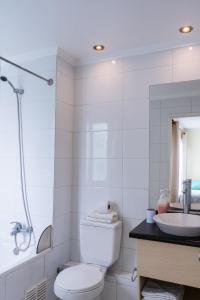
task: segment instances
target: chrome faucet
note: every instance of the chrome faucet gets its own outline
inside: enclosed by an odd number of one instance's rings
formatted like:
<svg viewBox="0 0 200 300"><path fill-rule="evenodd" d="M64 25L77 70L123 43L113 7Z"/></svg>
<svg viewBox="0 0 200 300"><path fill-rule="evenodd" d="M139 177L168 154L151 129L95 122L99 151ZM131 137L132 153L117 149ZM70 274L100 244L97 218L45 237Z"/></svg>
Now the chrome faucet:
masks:
<svg viewBox="0 0 200 300"><path fill-rule="evenodd" d="M19 222L15 221L16 222L12 222L9 224L15 224L13 228L12 229L11 233L9 233L13 236L17 236L16 235L21 232L22 226L23 225Z"/></svg>
<svg viewBox="0 0 200 300"><path fill-rule="evenodd" d="M31 233L33 232L33 228L29 226L25 225L22 224L22 223L15 221L10 223L11 224L15 224L11 231L10 235L12 236L16 236L19 233L26 233L31 232Z"/></svg>
<svg viewBox="0 0 200 300"><path fill-rule="evenodd" d="M183 191L182 189L183 195L183 213L185 214L189 214L189 213L191 209L191 185L192 181L191 179L187 179L183 181Z"/></svg>

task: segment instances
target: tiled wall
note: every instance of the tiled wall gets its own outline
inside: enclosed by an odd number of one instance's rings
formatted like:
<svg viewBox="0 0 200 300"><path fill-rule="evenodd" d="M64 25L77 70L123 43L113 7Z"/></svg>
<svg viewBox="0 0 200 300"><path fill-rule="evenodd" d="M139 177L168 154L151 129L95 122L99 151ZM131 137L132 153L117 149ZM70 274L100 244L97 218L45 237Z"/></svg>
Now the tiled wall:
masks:
<svg viewBox="0 0 200 300"><path fill-rule="evenodd" d="M1 74L6 76L12 82L16 88L24 88L24 93L21 98L24 145L25 165L27 189L28 200L37 244L39 237L44 229L52 223L53 205L54 167L54 140L55 136L54 132L55 124L55 85L50 87L42 81L7 64L1 63ZM1 82L0 87L0 167L0 201L1 205L0 218L1 228L5 229L0 234L0 238L10 242L14 248L13 237L10 236L11 227L10 222L15 221L26 222L22 201L20 181L18 134L17 105L16 96L8 84ZM45 76L55 78L56 66L56 56L49 56L44 58L23 61L21 64L26 67Z"/></svg>
<svg viewBox="0 0 200 300"><path fill-rule="evenodd" d="M73 115L73 94L74 90L73 86L74 80L74 70L72 66L59 57L57 59L57 75L56 98L56 109L55 146L55 157L54 192L54 246L66 241L68 241L68 249L66 249L69 256L69 247L71 224L71 218L70 214L71 206L71 187L72 165L72 137Z"/></svg>
<svg viewBox="0 0 200 300"><path fill-rule="evenodd" d="M54 63L51 72L46 71L45 66L50 67L51 63L50 58L43 58L26 64L26 66L39 73L47 77L53 77L55 81L54 87L48 87L43 81L36 80L31 76L28 81L29 85L19 80L18 74L16 74L20 86L26 89L26 111L24 111L25 122L24 126L29 143L25 144L25 151L27 155L32 151L30 155L37 153L38 157L34 160L34 164L28 164L27 171L36 171L31 178L35 184L43 185L38 194L33 194L32 200L38 205L31 206L31 215L35 215L35 209L41 218L37 218L37 225L42 229L44 225L42 213L48 214L50 222L53 226L53 248L45 253L38 256L22 264L0 276L0 300L22 300L24 296L24 290L31 288L43 278L47 278L48 282L48 300L55 300L56 298L53 292L53 285L56 275L57 267L69 260L70 226L71 181L72 132L73 102L73 70L72 66L59 57L52 57ZM51 97L47 97L45 93L46 89ZM51 193L44 192L42 188L46 191L51 188ZM0 101L8 99L0 96ZM37 130L33 130L34 125ZM13 119L8 117L9 121ZM13 69L10 73L12 76Z"/></svg>
<svg viewBox="0 0 200 300"><path fill-rule="evenodd" d="M123 234L120 258L114 268L121 271L129 272L135 263L135 241L128 238L128 232L145 217L145 210L148 206L148 175L149 153L148 145L149 117L149 85L167 82L196 79L200 77L200 47L193 47L193 52L186 48L117 60L116 64L112 66L111 61L77 68L75 76L75 88L74 129L72 125L73 105L73 69L61 59L57 59L57 69L54 73L57 78L57 87L52 115L55 115L55 146L54 151L55 155L53 180L54 196L54 224L53 249L44 255L36 257L8 273L0 277L0 300L22 300L25 289L29 288L45 276L48 280L49 284L48 300L55 300L53 293L53 283L56 276L56 269L58 265L71 259L80 260L79 241L79 219L95 206L97 201L108 200L114 201L123 221ZM134 299L135 287L130 281L130 275L124 273L118 277L108 275L102 299L125 300ZM33 105L31 117L35 114L35 119L40 123L44 116L43 112L50 109L51 105L36 110ZM41 85L40 89L34 88L39 96L43 95L46 85ZM43 66L41 60L35 68ZM73 149L71 147L72 133L73 129ZM69 231L71 231L71 240L69 245ZM71 171L73 171L73 177L71 182ZM41 181L40 176L34 179ZM42 148L49 149L46 144ZM15 282L21 282L20 286ZM30 81L32 87L34 82ZM70 195L72 191L72 202ZM71 156L73 162L71 166Z"/></svg>
<svg viewBox="0 0 200 300"><path fill-rule="evenodd" d="M116 64L112 64L111 61L78 67L75 76L75 100L73 166L73 197L71 210L72 224L71 247L71 258L75 260L80 259L79 242L79 228L78 224L80 217L84 216L90 209L94 208L97 202L107 200L115 202L120 215L123 221L123 234L120 257L114 268L121 271L130 272L135 264L135 242L128 238L129 231L145 217L145 210L148 206L149 175L149 85L177 81L188 80L200 78L200 46L195 46L191 52L187 47L178 49L116 60Z"/></svg>

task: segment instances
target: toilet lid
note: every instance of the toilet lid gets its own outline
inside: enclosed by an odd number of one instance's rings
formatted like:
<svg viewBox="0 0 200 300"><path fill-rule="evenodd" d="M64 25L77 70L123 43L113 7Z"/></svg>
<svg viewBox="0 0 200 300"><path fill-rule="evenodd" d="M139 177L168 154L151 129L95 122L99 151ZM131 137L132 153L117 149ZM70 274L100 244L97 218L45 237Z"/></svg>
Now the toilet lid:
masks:
<svg viewBox="0 0 200 300"><path fill-rule="evenodd" d="M100 269L92 265L80 264L66 269L59 273L56 280L56 284L62 289L68 292L74 293L88 291L96 288L102 284L103 284L104 280L104 276Z"/></svg>

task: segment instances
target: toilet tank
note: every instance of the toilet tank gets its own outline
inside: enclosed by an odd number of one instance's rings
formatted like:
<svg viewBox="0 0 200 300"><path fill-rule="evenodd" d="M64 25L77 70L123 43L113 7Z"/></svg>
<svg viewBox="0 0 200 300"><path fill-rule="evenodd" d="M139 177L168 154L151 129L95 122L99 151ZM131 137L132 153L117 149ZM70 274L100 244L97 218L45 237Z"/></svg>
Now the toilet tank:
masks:
<svg viewBox="0 0 200 300"><path fill-rule="evenodd" d="M117 221L116 223L110 224L101 223L88 221L83 219L80 223L80 242L81 256L84 262L89 263L96 264L102 266L109 267L117 260L119 256L121 239L122 227L122 221Z"/></svg>

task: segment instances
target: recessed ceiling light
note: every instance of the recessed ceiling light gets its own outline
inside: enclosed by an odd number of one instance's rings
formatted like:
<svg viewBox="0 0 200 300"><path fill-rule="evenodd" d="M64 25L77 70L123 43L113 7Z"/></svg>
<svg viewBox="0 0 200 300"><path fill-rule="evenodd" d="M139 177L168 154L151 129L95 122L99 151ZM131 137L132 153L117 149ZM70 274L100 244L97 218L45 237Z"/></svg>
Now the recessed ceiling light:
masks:
<svg viewBox="0 0 200 300"><path fill-rule="evenodd" d="M179 27L179 31L182 33L188 33L192 32L193 28L191 25L186 25L188 26L184 26L180 28Z"/></svg>
<svg viewBox="0 0 200 300"><path fill-rule="evenodd" d="M93 48L95 51L103 51L105 49L104 45L98 44L96 45L94 45Z"/></svg>

